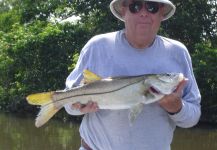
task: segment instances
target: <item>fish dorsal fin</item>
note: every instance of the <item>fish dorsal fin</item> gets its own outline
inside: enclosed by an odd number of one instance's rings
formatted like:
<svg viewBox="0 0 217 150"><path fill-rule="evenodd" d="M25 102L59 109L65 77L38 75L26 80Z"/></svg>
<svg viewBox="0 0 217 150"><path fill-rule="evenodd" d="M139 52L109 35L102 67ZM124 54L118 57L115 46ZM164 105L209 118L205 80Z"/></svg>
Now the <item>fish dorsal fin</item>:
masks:
<svg viewBox="0 0 217 150"><path fill-rule="evenodd" d="M98 80L101 80L102 78L94 73L88 70L84 70L83 73L84 78L83 81L84 84L90 83Z"/></svg>

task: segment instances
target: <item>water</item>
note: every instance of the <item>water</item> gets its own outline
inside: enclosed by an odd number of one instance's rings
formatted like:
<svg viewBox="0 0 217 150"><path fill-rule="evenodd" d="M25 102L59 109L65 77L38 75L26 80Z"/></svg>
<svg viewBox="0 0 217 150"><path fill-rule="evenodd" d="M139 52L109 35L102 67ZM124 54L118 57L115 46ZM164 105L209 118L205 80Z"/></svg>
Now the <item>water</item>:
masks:
<svg viewBox="0 0 217 150"><path fill-rule="evenodd" d="M78 150L80 143L79 135L78 130L79 125L70 123L65 124L59 121L55 121L54 119L50 120L48 124L43 127L39 128L34 127L34 118L25 118L15 117L11 115L7 115L3 114L0 113L0 150Z"/></svg>
<svg viewBox="0 0 217 150"><path fill-rule="evenodd" d="M21 118L10 115L0 114L0 150L78 150L80 143L79 133L78 132L79 124L73 123L65 123L51 119L48 124L40 128L36 128L34 125L34 118ZM181 129L179 128L175 131L174 140L172 144L172 150L217 150L217 141L216 143L217 135L217 127L214 128L206 125L207 126L201 126L189 129Z"/></svg>

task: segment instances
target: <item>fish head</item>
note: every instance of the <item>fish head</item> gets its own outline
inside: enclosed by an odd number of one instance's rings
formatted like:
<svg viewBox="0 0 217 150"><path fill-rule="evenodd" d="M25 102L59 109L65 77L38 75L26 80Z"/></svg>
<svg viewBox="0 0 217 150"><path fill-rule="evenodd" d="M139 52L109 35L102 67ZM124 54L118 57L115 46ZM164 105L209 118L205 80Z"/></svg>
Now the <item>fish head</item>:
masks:
<svg viewBox="0 0 217 150"><path fill-rule="evenodd" d="M149 87L149 91L153 96L162 95L167 95L172 93L177 87L180 82L184 79L184 75L181 73L168 73L170 74L166 74L150 75L144 82L144 84Z"/></svg>

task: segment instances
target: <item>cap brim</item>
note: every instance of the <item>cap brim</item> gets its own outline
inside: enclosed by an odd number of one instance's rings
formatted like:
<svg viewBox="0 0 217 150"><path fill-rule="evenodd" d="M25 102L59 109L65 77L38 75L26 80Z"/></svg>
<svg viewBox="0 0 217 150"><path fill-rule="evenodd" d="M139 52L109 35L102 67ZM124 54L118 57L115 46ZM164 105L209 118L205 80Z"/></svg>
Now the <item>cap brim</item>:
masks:
<svg viewBox="0 0 217 150"><path fill-rule="evenodd" d="M164 11L164 19L162 20L166 20L168 19L172 16L174 15L176 8L173 3L167 0L143 0L145 1L149 1L163 3L165 8ZM125 21L124 20L121 14L121 6L122 8L121 3L123 1L119 0L113 0L110 4L110 9L114 16L121 20L121 21Z"/></svg>

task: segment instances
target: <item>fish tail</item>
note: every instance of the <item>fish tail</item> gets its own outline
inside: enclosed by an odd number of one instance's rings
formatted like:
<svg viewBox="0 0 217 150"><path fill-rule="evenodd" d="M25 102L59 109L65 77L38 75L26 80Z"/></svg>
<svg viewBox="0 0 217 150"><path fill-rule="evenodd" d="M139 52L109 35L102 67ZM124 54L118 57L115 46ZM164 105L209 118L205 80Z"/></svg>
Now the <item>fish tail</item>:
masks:
<svg viewBox="0 0 217 150"><path fill-rule="evenodd" d="M36 105L41 105L41 109L38 115L37 116L35 124L36 127L40 127L46 123L49 119L53 117L55 113L56 113L61 109L56 107L54 102L53 101L52 97L53 97L54 92L44 92L46 93L42 93L32 94L30 95L26 98L29 104Z"/></svg>
<svg viewBox="0 0 217 150"><path fill-rule="evenodd" d="M54 114L55 114L61 109L56 107L55 107L53 103L50 103L50 104L42 106L40 111L36 119L35 125L36 127L40 127L45 124L48 120L54 116Z"/></svg>
<svg viewBox="0 0 217 150"><path fill-rule="evenodd" d="M26 97L28 98L26 98L29 104L36 105L44 105L50 103L52 103L52 96L54 92L45 92L43 93L32 94L28 96Z"/></svg>

